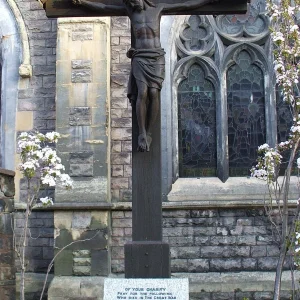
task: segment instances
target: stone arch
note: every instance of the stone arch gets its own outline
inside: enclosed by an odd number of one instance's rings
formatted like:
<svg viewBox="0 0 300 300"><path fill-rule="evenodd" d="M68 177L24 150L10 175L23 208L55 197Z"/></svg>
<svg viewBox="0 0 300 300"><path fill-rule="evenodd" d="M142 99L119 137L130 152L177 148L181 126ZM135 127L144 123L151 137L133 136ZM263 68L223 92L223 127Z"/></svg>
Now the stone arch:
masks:
<svg viewBox="0 0 300 300"><path fill-rule="evenodd" d="M16 114L18 94L18 85L20 77L19 74L19 68L21 64L22 52L22 48L15 17L9 4L5 1L0 1L0 8L1 13L0 18L0 49L1 81L1 127L0 131L1 135L1 146L0 151L2 158L1 167L8 169L14 170L15 161L14 157L15 151L15 132Z"/></svg>

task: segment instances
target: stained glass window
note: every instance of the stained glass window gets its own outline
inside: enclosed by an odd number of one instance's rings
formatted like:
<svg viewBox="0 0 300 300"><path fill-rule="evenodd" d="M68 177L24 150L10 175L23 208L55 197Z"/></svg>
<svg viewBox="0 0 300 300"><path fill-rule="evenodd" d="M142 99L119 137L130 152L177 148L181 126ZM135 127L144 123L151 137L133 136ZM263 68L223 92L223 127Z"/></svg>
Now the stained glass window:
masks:
<svg viewBox="0 0 300 300"><path fill-rule="evenodd" d="M277 88L276 95L276 99L277 121L277 137L278 143L282 142L287 141L290 133L290 129L293 123L293 119L291 109L289 104L283 101L283 98L279 90ZM280 170L279 175L284 175L284 173L287 167L288 163L289 155L289 151L285 151L282 153L282 163L280 167ZM298 171L295 163L292 173L293 175L297 175ZM299 155L295 156L299 158Z"/></svg>
<svg viewBox="0 0 300 300"><path fill-rule="evenodd" d="M179 145L179 177L193 177L216 176L216 109L215 92L213 84L205 78L203 70L198 64L194 64L189 69L187 78L181 82L178 88L178 123Z"/></svg>
<svg viewBox="0 0 300 300"><path fill-rule="evenodd" d="M227 74L227 92L228 114L228 137L229 159L229 176L249 176L250 172L249 169L255 164L257 156L257 148L266 142L265 112L264 89L264 82L262 70L257 66L251 62L251 58L248 52L244 50L239 53L234 65L229 68Z"/></svg>

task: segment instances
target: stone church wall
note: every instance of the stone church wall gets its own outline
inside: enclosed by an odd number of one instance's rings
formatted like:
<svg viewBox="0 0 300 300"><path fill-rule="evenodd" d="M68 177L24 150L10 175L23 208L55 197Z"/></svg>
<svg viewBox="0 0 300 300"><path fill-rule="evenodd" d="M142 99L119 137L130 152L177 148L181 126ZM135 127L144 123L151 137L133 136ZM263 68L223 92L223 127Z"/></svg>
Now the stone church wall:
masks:
<svg viewBox="0 0 300 300"><path fill-rule="evenodd" d="M19 86L16 128L17 132L32 130L37 130L44 133L55 130L55 121L56 117L55 104L56 58L56 43L57 31L56 20L51 20L47 18L43 9L38 1L34 0L15 0L20 11L25 24L29 42L30 57L32 68L32 77L25 80L21 86ZM27 255L28 259L28 272L45 272L49 263L53 256L53 237L54 233L53 224L53 212L48 211L46 212L33 212L30 219L29 227L32 237L29 241L28 251ZM16 179L17 190L16 193L16 208L20 207L26 194L26 184L21 180L19 184L19 177L17 174ZM16 238L19 235L24 223L23 215L20 211L15 214L15 228Z"/></svg>
<svg viewBox="0 0 300 300"><path fill-rule="evenodd" d="M165 210L163 213L163 241L170 243L171 253L171 273L233 272L242 271L274 271L276 267L279 250L275 240L275 234L266 216L263 208L251 209L215 209L205 210L201 209L197 210ZM131 239L131 212L127 211L116 211L112 213L112 272L116 273L120 273L124 272L124 260L123 245ZM288 261L285 266L288 267Z"/></svg>
<svg viewBox="0 0 300 300"><path fill-rule="evenodd" d="M185 208L181 205L172 209L165 209L163 213L163 239L171 245L171 265L173 273L237 272L244 271L266 272L275 270L278 252L278 248L272 237L272 230L262 208L236 209L219 208L215 209L195 209ZM128 203L121 209L122 202L131 202L131 107L126 95L126 89L130 66L130 61L125 55L130 46L130 27L128 17L112 17L111 22L111 74L110 111L111 129L110 133L111 143L111 200L115 205L118 201L118 210L111 211L111 221L107 216L111 226L110 248L111 264L111 272L117 274L124 272L124 243L131 240L131 214ZM16 0L24 20L28 32L33 73L27 83L20 87L17 118L17 131L36 129L43 132L55 130L56 114L55 108L56 54L57 21L48 19L38 1L34 0ZM53 211L32 212L29 226L32 236L39 238L30 240L28 250L28 272L44 273L53 256L54 230ZM262 294L246 293L237 295L238 292L213 296L209 293L202 293L202 298L195 292L190 299L242 299L246 297L257 299L269 299L269 292ZM15 231L18 236L24 223L21 213L16 213L15 220ZM16 198L22 202L25 192L24 186L21 181L19 194ZM82 178L87 175L79 173ZM88 207L92 210L98 208Z"/></svg>
<svg viewBox="0 0 300 300"><path fill-rule="evenodd" d="M127 98L127 83L130 70L130 60L126 57L126 53L130 47L131 42L131 38L129 20L127 17L113 17L111 20L111 127L111 161L112 165L111 176L111 185L112 201L131 201L131 129L131 106Z"/></svg>

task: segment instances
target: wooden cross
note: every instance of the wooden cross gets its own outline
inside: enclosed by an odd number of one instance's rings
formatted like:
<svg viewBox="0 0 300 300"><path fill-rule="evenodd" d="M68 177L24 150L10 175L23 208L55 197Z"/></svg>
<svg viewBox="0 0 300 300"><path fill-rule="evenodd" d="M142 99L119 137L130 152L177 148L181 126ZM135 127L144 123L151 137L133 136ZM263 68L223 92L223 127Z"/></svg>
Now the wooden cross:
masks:
<svg viewBox="0 0 300 300"><path fill-rule="evenodd" d="M110 11L108 10L102 13L98 12L93 12L90 10L80 7L74 6L70 0L44 0L44 8L45 8L47 17L51 18L56 17L78 17L101 16L121 16L123 15L115 11ZM245 13L247 9L247 4L248 0L219 0L221 1L211 4L207 4L201 7L201 9L194 9L191 11L178 11L175 13L168 13L175 15L187 15L191 14L204 15L232 14L238 14ZM122 5L123 0L103 0L99 1L95 0L90 1L96 2L100 2L107 5ZM184 0L153 0L152 2L156 4L163 3L167 3L171 4L180 3Z"/></svg>
<svg viewBox="0 0 300 300"><path fill-rule="evenodd" d="M162 242L162 180L161 167L162 163L161 158L161 124L160 126L161 115L160 108L158 108L158 117L153 126L152 137L153 141L150 152L139 152L135 150L138 148L137 140L139 135L138 128L137 116L133 108L132 120L133 140L132 167L133 171L132 178L132 228L132 237L133 241L125 245L125 276L128 278L166 278L170 277L170 267L169 244ZM117 16L126 15L126 10L119 9L98 11L94 11L90 9L86 9L81 6L73 6L71 0L46 0L45 5L47 17ZM217 3L207 4L198 9L169 11L169 14L222 14L245 13L247 8L246 0L221 0ZM162 3L166 3L170 5L183 4L184 0L151 0L156 5ZM97 2L107 5L124 6L123 0L103 0ZM140 22L136 17L135 22L137 29ZM132 46L136 45L134 39L132 39ZM155 23L152 17L151 22Z"/></svg>

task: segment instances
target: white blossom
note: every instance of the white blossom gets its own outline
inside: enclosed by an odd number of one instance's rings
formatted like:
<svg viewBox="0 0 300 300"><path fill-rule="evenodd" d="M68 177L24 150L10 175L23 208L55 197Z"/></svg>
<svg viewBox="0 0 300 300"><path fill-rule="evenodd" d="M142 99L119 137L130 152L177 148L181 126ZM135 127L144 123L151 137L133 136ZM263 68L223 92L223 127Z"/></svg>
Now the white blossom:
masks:
<svg viewBox="0 0 300 300"><path fill-rule="evenodd" d="M53 187L56 185L56 181L55 178L51 175L49 174L47 174L41 178L42 184L47 185Z"/></svg>
<svg viewBox="0 0 300 300"><path fill-rule="evenodd" d="M41 202L43 206L53 205L53 201L52 198L51 198L47 196L48 197L40 198L40 202Z"/></svg>

